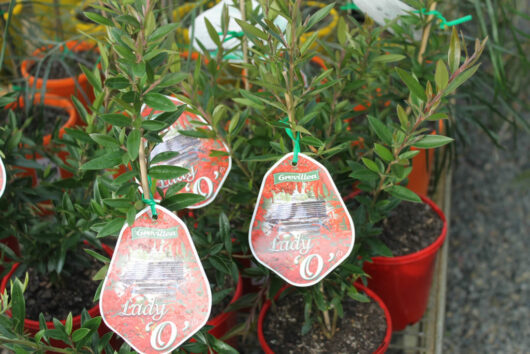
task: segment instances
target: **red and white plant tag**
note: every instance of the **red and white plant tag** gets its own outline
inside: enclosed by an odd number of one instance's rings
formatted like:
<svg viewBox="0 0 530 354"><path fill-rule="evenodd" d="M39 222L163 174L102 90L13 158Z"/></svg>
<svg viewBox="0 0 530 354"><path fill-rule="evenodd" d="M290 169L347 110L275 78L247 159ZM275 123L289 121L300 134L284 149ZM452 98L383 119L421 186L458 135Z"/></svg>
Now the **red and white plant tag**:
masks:
<svg viewBox="0 0 530 354"><path fill-rule="evenodd" d="M6 184L6 178L7 180L6 174L6 170L1 157L0 158L0 197L2 196L5 190Z"/></svg>
<svg viewBox="0 0 530 354"><path fill-rule="evenodd" d="M287 282L295 286L304 287L316 284L347 258L353 249L355 234L353 221L327 169L312 158L300 153L297 165L293 166L293 153L289 153L281 159L268 171L263 180L249 231L249 242L253 254L259 262L276 273Z"/></svg>
<svg viewBox="0 0 530 354"><path fill-rule="evenodd" d="M210 286L186 225L178 217L168 210L157 205L156 210L159 217L154 221L149 206L138 214L132 227L126 224L121 231L100 296L100 310L104 322L138 352L145 353L164 353L172 351L183 343L206 324L210 315L212 300Z"/></svg>
<svg viewBox="0 0 530 354"><path fill-rule="evenodd" d="M163 190L164 195L171 185L181 182L187 182L186 188L180 189L179 193L194 193L204 196L204 200L188 207L190 209L195 209L203 207L209 204L215 199L228 175L232 162L228 147L222 140L191 137L180 134L178 130L195 130L199 125L205 129L212 130L205 119L188 111L184 111L172 126L161 132L163 136L163 142L157 145L150 154L150 159L163 152L170 151L176 151L180 154L172 159L151 165L169 165L187 168L189 173L173 180L158 180L157 187ZM141 115L146 118L152 113L153 118L162 111L154 111L144 104ZM186 104L176 98L166 96L178 106ZM153 197L159 201L162 197L157 194ZM210 155L215 151L215 156Z"/></svg>

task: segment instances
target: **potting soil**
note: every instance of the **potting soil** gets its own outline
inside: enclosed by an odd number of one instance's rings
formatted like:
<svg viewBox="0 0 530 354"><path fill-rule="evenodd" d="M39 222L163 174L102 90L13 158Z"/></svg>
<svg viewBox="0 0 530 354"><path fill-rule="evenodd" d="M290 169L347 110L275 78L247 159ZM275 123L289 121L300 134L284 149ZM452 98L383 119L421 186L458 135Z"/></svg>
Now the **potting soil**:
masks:
<svg viewBox="0 0 530 354"><path fill-rule="evenodd" d="M383 231L379 238L392 252L393 256L401 256L413 253L425 248L432 244L439 236L443 227L443 222L432 208L426 204L422 203L402 202L399 206L392 211L389 217L382 222L380 226L383 227Z"/></svg>
<svg viewBox="0 0 530 354"><path fill-rule="evenodd" d="M67 274L64 270L61 275L61 279L55 284L51 282L49 277L31 268L28 269L29 277L29 282L28 287L24 293L26 301L26 318L33 320L38 321L39 317L39 313L43 313L46 321L50 321L54 318L65 319L71 311L73 316L80 315L83 309L88 310L96 305L93 300L100 281L93 281L92 278L102 265L94 259L90 259L92 266L80 267L74 272Z"/></svg>
<svg viewBox="0 0 530 354"><path fill-rule="evenodd" d="M310 354L323 353L346 354L356 353L360 354L367 353L373 353L383 342L386 331L386 322L384 312L374 300L366 303L362 303L348 298L343 304L344 317L337 322L337 331L331 339L326 338L318 324L314 324L310 332L304 336L300 335L304 317L304 297L299 295L284 297L276 302L276 306L271 306L264 321L263 328L264 335L270 348L277 354L293 354L306 353Z"/></svg>

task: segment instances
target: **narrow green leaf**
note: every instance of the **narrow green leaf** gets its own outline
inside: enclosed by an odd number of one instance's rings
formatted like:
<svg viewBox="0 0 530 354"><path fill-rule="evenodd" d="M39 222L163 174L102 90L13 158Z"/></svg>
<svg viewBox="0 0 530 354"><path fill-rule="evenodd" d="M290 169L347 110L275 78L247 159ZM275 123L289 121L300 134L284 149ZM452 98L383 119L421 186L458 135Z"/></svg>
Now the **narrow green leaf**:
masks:
<svg viewBox="0 0 530 354"><path fill-rule="evenodd" d="M390 130L378 119L374 117L370 116L368 116L369 125L370 125L372 129L376 134L385 144L390 145L392 144L392 134Z"/></svg>
<svg viewBox="0 0 530 354"><path fill-rule="evenodd" d="M161 203L161 205L167 208L172 211L180 210L195 204L204 200L204 197L196 194L188 193L180 193L164 199Z"/></svg>
<svg viewBox="0 0 530 354"><path fill-rule="evenodd" d="M73 322L72 313L70 312L67 317L66 321L65 322L65 331L67 335L70 335L72 331Z"/></svg>
<svg viewBox="0 0 530 354"><path fill-rule="evenodd" d="M393 158L394 158L392 153L385 147L379 144L375 143L374 146L374 150L380 158L381 157L384 161L389 162L393 160Z"/></svg>
<svg viewBox="0 0 530 354"><path fill-rule="evenodd" d="M426 135L419 141L413 144L414 147L419 148L426 149L431 148L435 148L446 145L447 144L453 141L454 139L445 136L439 135Z"/></svg>
<svg viewBox="0 0 530 354"><path fill-rule="evenodd" d="M84 249L85 252L93 257L98 260L104 263L110 263L110 259L91 249Z"/></svg>
<svg viewBox="0 0 530 354"><path fill-rule="evenodd" d="M80 328L76 330L75 330L72 335L72 339L74 342L75 343L80 341L90 333L90 329L86 328Z"/></svg>
<svg viewBox="0 0 530 354"><path fill-rule="evenodd" d="M431 115L427 117L426 116L426 120L432 121L436 121L446 119L448 119L448 115L445 113L436 113Z"/></svg>
<svg viewBox="0 0 530 354"><path fill-rule="evenodd" d="M80 167L83 170L99 170L114 167L121 164L123 152L121 151L113 151L104 155L89 161Z"/></svg>
<svg viewBox="0 0 530 354"><path fill-rule="evenodd" d="M435 77L435 81L438 92L439 92L443 90L447 87L449 78L449 74L445 64L442 60L438 60L436 66Z"/></svg>
<svg viewBox="0 0 530 354"><path fill-rule="evenodd" d="M150 161L152 165L171 159L178 156L179 154L179 152L175 151L165 151L158 154Z"/></svg>
<svg viewBox="0 0 530 354"><path fill-rule="evenodd" d="M268 36L262 31L246 22L242 21L242 20L235 18L235 20L240 26L247 36L248 35L256 37L257 37L265 41L269 40L268 39Z"/></svg>
<svg viewBox="0 0 530 354"><path fill-rule="evenodd" d="M125 219L120 218L116 218L106 223L104 227L100 230L97 236L98 238L116 234L120 231L123 226L125 222Z"/></svg>
<svg viewBox="0 0 530 354"><path fill-rule="evenodd" d="M128 117L123 114L112 113L108 113L106 114L102 114L98 116L100 119L109 124L111 124L120 127L128 127L132 124L132 120Z"/></svg>
<svg viewBox="0 0 530 354"><path fill-rule="evenodd" d="M397 108L397 113L400 123L402 129L406 130L408 127L409 123L408 116L406 112L401 105L398 104L396 110Z"/></svg>
<svg viewBox="0 0 530 354"><path fill-rule="evenodd" d="M22 334L24 330L24 321L26 316L25 305L25 300L23 294L23 286L19 279L15 277L15 279L12 283L11 293L12 309L11 307L13 322L14 320L14 329L18 334Z"/></svg>
<svg viewBox="0 0 530 354"><path fill-rule="evenodd" d="M123 89L129 87L130 83L129 82L126 78L122 77L112 77L105 80L105 86L112 89Z"/></svg>
<svg viewBox="0 0 530 354"><path fill-rule="evenodd" d="M140 144L141 136L140 130L134 129L129 134L127 138L127 150L128 154L132 161L133 161L138 157Z"/></svg>
<svg viewBox="0 0 530 354"><path fill-rule="evenodd" d="M363 156L362 160L366 167L372 171L378 173L379 173L379 169L376 163L373 161L367 158L364 158Z"/></svg>
<svg viewBox="0 0 530 354"><path fill-rule="evenodd" d="M458 34L455 26L454 28L453 26L450 42L448 54L448 59L449 67L452 73L456 72L460 65L461 51L460 41L458 37Z"/></svg>
<svg viewBox="0 0 530 354"><path fill-rule="evenodd" d="M178 21L177 23L173 23L167 24L157 28L158 29L154 30L148 38L149 43L150 42L155 41L164 37L171 32L176 30L181 25Z"/></svg>
<svg viewBox="0 0 530 354"><path fill-rule="evenodd" d="M397 198L402 200L421 203L421 200L418 195L409 189L399 185L395 185L386 189L386 191L390 193L393 196Z"/></svg>
<svg viewBox="0 0 530 354"><path fill-rule="evenodd" d="M406 56L398 54L385 54L387 55L382 55L377 57L372 60L375 62L388 63L400 61L406 58Z"/></svg>
<svg viewBox="0 0 530 354"><path fill-rule="evenodd" d="M206 28L210 37L219 48L221 45L221 41L219 37L219 35L211 23L208 19L209 18L204 17L204 22L206 26Z"/></svg>
<svg viewBox="0 0 530 354"><path fill-rule="evenodd" d="M403 153L399 155L399 159L402 160L407 160L411 159L421 152L418 150L412 150Z"/></svg>
<svg viewBox="0 0 530 354"><path fill-rule="evenodd" d="M83 12L84 15L92 21L99 24L106 26L114 26L113 22L109 19L108 19L101 15L97 13L89 12Z"/></svg>
<svg viewBox="0 0 530 354"><path fill-rule="evenodd" d="M189 172L188 169L176 166L161 165L155 166L150 168L148 174L153 178L159 179L166 180L177 178Z"/></svg>
<svg viewBox="0 0 530 354"><path fill-rule="evenodd" d="M178 106L173 103L170 99L163 95L158 93L150 92L144 96L144 100L147 105L155 110L159 110L165 112L171 112L177 110Z"/></svg>
<svg viewBox="0 0 530 354"><path fill-rule="evenodd" d="M480 66L480 64L478 64L463 72L463 73L457 76L450 82L445 91L445 95L451 94L452 93L460 86L464 83L470 78L474 75Z"/></svg>
<svg viewBox="0 0 530 354"><path fill-rule="evenodd" d="M409 73L400 68L396 68L396 70L401 79L406 85L409 88L410 92L423 101L427 101L427 97L425 93L424 89L418 81Z"/></svg>
<svg viewBox="0 0 530 354"><path fill-rule="evenodd" d="M109 148L119 148L120 146L118 142L113 138L110 136L104 134L92 133L94 134L90 134L90 138L101 146Z"/></svg>
<svg viewBox="0 0 530 354"><path fill-rule="evenodd" d="M305 28L306 31L310 29L315 25L318 23L328 15L335 5L335 3L333 2L320 9L311 16Z"/></svg>

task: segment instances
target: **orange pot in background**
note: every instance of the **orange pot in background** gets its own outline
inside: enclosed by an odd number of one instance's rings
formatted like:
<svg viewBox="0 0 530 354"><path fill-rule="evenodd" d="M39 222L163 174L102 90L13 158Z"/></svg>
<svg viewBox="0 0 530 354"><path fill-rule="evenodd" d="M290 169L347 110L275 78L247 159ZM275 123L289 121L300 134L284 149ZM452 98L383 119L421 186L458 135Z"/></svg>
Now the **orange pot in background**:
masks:
<svg viewBox="0 0 530 354"><path fill-rule="evenodd" d="M429 186L430 178L432 173L434 158L434 149L420 149L412 147L411 151L419 151L421 152L412 159L412 170L409 175L407 188L420 195L427 195ZM438 132L443 131L443 121L439 121L438 128ZM437 130L433 130L430 134L433 135L437 134Z"/></svg>
<svg viewBox="0 0 530 354"><path fill-rule="evenodd" d="M75 77L70 77L58 79L52 79L48 78L45 83L43 79L32 76L29 72L29 68L35 63L35 59L25 59L21 65L21 72L30 87L34 87L38 90L42 88L44 84L46 93L71 99L71 96L75 96L86 106L93 102L94 98L94 94L91 86L85 74L83 73ZM65 44L69 51L78 52L92 50L97 51L97 47L86 42L78 41L68 41ZM33 57L40 58L44 57L44 53L51 47L43 47L33 52Z"/></svg>
<svg viewBox="0 0 530 354"><path fill-rule="evenodd" d="M82 122L79 119L76 111L72 103L67 98L50 95L45 95L41 102L42 95L36 94L33 98L33 104L38 105L42 104L45 106L60 108L66 111L69 117L67 121L59 130L58 135L61 139L65 132L65 128L72 128ZM28 172L23 173L22 176L32 176L32 185L35 186L38 184L37 172L35 169L22 167L20 168ZM25 102L24 97L20 97L18 102L12 103L6 106L6 109L25 108ZM28 154L25 159L33 159L39 163L49 163L49 161L38 154L32 155ZM43 137L42 146L45 148L50 145L52 138L52 134L48 134ZM59 174L61 178L68 178L74 176L69 172L59 168ZM68 155L67 151L60 151L57 155L65 162Z"/></svg>

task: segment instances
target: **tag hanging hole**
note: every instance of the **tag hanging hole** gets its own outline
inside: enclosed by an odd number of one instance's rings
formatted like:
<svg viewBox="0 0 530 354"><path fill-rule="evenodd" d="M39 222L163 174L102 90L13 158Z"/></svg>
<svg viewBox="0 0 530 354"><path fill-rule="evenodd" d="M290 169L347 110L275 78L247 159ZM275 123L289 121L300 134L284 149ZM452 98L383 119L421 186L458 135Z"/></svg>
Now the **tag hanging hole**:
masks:
<svg viewBox="0 0 530 354"><path fill-rule="evenodd" d="M292 166L296 167L298 163L293 161L291 163Z"/></svg>

